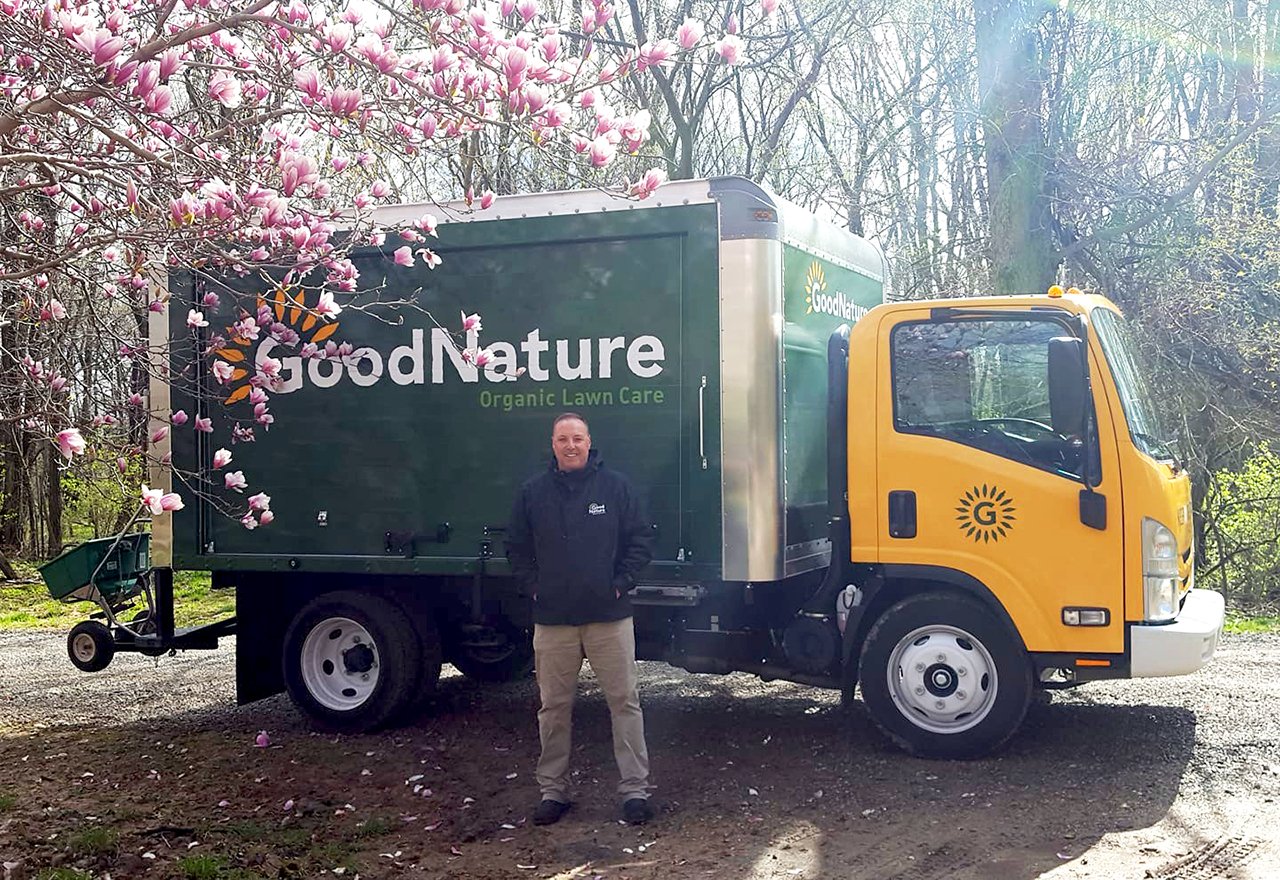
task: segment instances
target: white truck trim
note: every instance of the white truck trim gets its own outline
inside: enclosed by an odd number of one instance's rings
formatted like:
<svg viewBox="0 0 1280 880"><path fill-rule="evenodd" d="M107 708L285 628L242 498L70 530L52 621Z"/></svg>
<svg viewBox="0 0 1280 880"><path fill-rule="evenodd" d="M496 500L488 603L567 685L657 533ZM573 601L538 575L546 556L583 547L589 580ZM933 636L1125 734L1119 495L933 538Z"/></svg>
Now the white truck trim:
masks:
<svg viewBox="0 0 1280 880"><path fill-rule="evenodd" d="M1204 666L1213 656L1219 642L1225 618L1225 603L1222 594L1212 590L1194 589L1189 592L1179 615L1172 623L1161 625L1135 625L1130 628L1130 677L1135 678L1177 676L1192 673Z"/></svg>

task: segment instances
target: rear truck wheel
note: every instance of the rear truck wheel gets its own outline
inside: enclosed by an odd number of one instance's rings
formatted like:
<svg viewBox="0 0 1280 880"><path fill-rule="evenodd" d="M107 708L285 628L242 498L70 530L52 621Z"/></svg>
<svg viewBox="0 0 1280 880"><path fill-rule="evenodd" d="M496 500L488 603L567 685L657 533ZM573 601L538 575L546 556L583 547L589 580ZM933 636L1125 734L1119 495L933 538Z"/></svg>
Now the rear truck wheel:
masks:
<svg viewBox="0 0 1280 880"><path fill-rule="evenodd" d="M302 608L289 626L284 641L282 662L285 685L294 703L320 726L341 733L363 733L385 725L410 706L422 677L422 650L417 630L402 609L377 595L353 591L338 591L319 596Z"/></svg>
<svg viewBox="0 0 1280 880"><path fill-rule="evenodd" d="M1033 692L1032 664L1015 633L976 600L947 593L927 593L908 597L889 608L869 630L861 652L860 681L864 701L875 724L894 743L913 755L940 758L976 758L997 750L1009 740L1023 721Z"/></svg>
<svg viewBox="0 0 1280 880"><path fill-rule="evenodd" d="M67 641L67 648L70 661L80 670L86 672L95 672L100 671L109 665L115 654L114 640L108 627L97 621L92 620L79 623L70 631Z"/></svg>
<svg viewBox="0 0 1280 880"><path fill-rule="evenodd" d="M490 683L501 683L519 680L530 676L534 666L534 653L531 633L513 626L500 624L496 626L470 627L462 633L462 641L451 649L450 662L465 676L476 681Z"/></svg>

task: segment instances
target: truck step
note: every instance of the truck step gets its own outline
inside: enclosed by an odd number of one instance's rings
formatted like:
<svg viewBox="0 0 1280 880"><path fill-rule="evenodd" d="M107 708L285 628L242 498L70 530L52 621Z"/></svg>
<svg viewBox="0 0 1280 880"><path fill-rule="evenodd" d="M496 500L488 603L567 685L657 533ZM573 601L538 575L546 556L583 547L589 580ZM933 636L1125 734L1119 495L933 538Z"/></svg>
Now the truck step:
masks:
<svg viewBox="0 0 1280 880"><path fill-rule="evenodd" d="M707 591L700 585L643 584L635 587L631 593L632 603L638 605L656 605L690 607L700 604Z"/></svg>

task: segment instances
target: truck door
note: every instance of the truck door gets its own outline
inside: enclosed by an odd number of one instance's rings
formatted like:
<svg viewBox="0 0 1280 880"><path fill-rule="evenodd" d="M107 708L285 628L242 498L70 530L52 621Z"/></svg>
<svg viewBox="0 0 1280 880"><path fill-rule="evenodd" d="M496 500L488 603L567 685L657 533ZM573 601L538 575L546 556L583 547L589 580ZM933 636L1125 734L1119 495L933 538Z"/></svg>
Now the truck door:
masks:
<svg viewBox="0 0 1280 880"><path fill-rule="evenodd" d="M1107 525L1101 529L1081 523L1080 506L1084 460L1082 438L1056 430L1047 377L1049 340L1069 334L1062 324L1028 309L966 317L963 311L923 309L886 315L878 340L877 437L878 551L882 564L925 567L916 573L983 584L1008 611L1028 650L1115 653L1124 651L1124 605L1120 484L1112 421L1104 398L1094 397L1101 480L1096 490L1107 498ZM1106 608L1110 615L1106 626L1066 626L1062 612L1069 608ZM1097 376L1101 367L1091 355L1091 372Z"/></svg>

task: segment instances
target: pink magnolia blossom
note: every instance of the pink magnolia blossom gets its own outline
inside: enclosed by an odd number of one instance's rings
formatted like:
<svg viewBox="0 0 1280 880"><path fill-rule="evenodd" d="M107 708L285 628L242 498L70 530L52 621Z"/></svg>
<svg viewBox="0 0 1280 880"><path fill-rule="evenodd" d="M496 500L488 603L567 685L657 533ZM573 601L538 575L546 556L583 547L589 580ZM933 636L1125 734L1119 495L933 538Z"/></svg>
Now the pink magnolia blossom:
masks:
<svg viewBox="0 0 1280 880"><path fill-rule="evenodd" d="M221 469L231 462L232 458L232 453L228 450L224 448L220 448L214 454L212 460L212 467L215 469Z"/></svg>
<svg viewBox="0 0 1280 880"><path fill-rule="evenodd" d="M665 171L655 168L647 170L644 175L630 186L629 193L641 199L648 198L667 178Z"/></svg>
<svg viewBox="0 0 1280 880"><path fill-rule="evenodd" d="M242 492L248 484L242 471L227 472L224 476L224 485L226 489L238 492Z"/></svg>
<svg viewBox="0 0 1280 880"><path fill-rule="evenodd" d="M490 190L483 192L479 201L480 210L486 210L491 207L495 200L496 196L494 192Z"/></svg>
<svg viewBox="0 0 1280 880"><path fill-rule="evenodd" d="M264 511L269 509L271 500L270 496L263 493L259 493L250 497L248 501L250 509L256 511Z"/></svg>
<svg viewBox="0 0 1280 880"><path fill-rule="evenodd" d="M316 314L324 318L333 318L340 314L342 310L341 306L336 303L334 299L334 294L330 291L322 291L313 309Z"/></svg>
<svg viewBox="0 0 1280 880"><path fill-rule="evenodd" d="M468 332L472 331L479 332L483 329L480 314L475 314L467 315L464 310L462 313L462 328L464 332Z"/></svg>
<svg viewBox="0 0 1280 880"><path fill-rule="evenodd" d="M259 516L259 523L264 526L269 524L274 521L275 515L271 510L263 510Z"/></svg>
<svg viewBox="0 0 1280 880"><path fill-rule="evenodd" d="M414 263L411 249L407 244L395 250L393 256L395 264L406 267L411 267Z"/></svg>
<svg viewBox="0 0 1280 880"><path fill-rule="evenodd" d="M779 5L779 0L761 0L761 7L765 15L771 17L775 15Z"/></svg>
<svg viewBox="0 0 1280 880"><path fill-rule="evenodd" d="M687 17L677 30L677 42L682 49L690 50L702 40L705 33L705 26L700 20Z"/></svg>
<svg viewBox="0 0 1280 880"><path fill-rule="evenodd" d="M268 748L271 744L271 740L266 730L260 730L255 738L254 746L260 748Z"/></svg>
<svg viewBox="0 0 1280 880"><path fill-rule="evenodd" d="M171 424L175 426L183 426L188 420L188 416L184 410L179 410L173 412L170 418Z"/></svg>
<svg viewBox="0 0 1280 880"><path fill-rule="evenodd" d="M83 51L92 56L94 66L103 67L110 65L125 47L125 40L116 36L109 30L105 28L101 28L94 31L84 31L75 36L72 42Z"/></svg>
<svg viewBox="0 0 1280 880"><path fill-rule="evenodd" d="M234 370L232 364L222 360L216 360L212 367L212 373L219 384L225 384L231 380Z"/></svg>
<svg viewBox="0 0 1280 880"><path fill-rule="evenodd" d="M211 417L196 417L193 422L193 426L196 431L207 433L213 433L212 421Z"/></svg>
<svg viewBox="0 0 1280 880"><path fill-rule="evenodd" d="M714 52L728 65L732 66L740 63L743 46L741 38L733 34L727 34L714 45Z"/></svg>
<svg viewBox="0 0 1280 880"><path fill-rule="evenodd" d="M49 300L40 315L42 320L63 320L67 318L67 311L61 302L58 299L54 298Z"/></svg>
<svg viewBox="0 0 1280 880"><path fill-rule="evenodd" d="M85 453L86 443L78 428L70 428L57 432L56 441L62 456L69 460L75 455Z"/></svg>
<svg viewBox="0 0 1280 880"><path fill-rule="evenodd" d="M642 71L650 67L665 64L676 52L676 44L668 40L660 40L655 42L646 43L640 47L638 55L638 69Z"/></svg>
<svg viewBox="0 0 1280 880"><path fill-rule="evenodd" d="M591 165L598 168L606 165L613 160L616 154L616 147L603 135L591 142L589 152L589 160Z"/></svg>
<svg viewBox="0 0 1280 880"><path fill-rule="evenodd" d="M252 530L258 527L258 523L253 516L251 512L243 516L240 521L243 527L248 530Z"/></svg>
<svg viewBox="0 0 1280 880"><path fill-rule="evenodd" d="M167 437L170 429L166 426L161 426L151 433L150 438L150 442L154 444L159 443Z"/></svg>
<svg viewBox="0 0 1280 880"><path fill-rule="evenodd" d="M210 79L208 90L210 96L220 104L229 109L235 109L241 105L243 84L236 78L222 71L218 71Z"/></svg>
<svg viewBox="0 0 1280 880"><path fill-rule="evenodd" d="M166 493L161 489L151 489L145 483L141 487L140 499L142 504L149 509L152 515L160 515L164 513L184 509L184 504L179 494L171 492Z"/></svg>
<svg viewBox="0 0 1280 880"><path fill-rule="evenodd" d="M209 326L209 322L206 319L203 313L192 308L189 312L186 320L187 326L194 329Z"/></svg>

